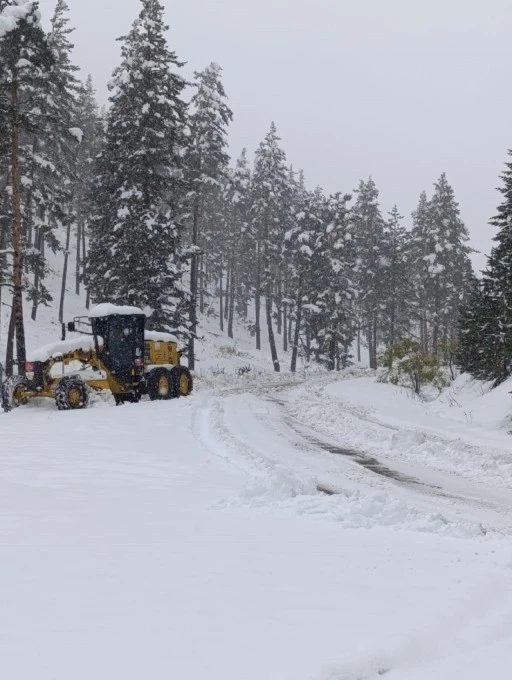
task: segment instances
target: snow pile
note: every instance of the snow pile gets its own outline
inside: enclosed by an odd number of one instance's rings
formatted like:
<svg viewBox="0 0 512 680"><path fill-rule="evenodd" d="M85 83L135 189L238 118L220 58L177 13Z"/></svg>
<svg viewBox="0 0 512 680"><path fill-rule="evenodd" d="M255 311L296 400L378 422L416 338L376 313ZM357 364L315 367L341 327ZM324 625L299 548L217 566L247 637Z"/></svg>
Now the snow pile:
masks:
<svg viewBox="0 0 512 680"><path fill-rule="evenodd" d="M262 507L275 505L302 496L310 497L317 494L317 480L311 477L303 479L293 475L287 470L276 466L272 472L273 476L259 479L246 485L241 495L241 502L253 507Z"/></svg>
<svg viewBox="0 0 512 680"><path fill-rule="evenodd" d="M145 331L145 339L150 340L156 342L169 342L178 344L178 340L175 335L169 333L153 331Z"/></svg>
<svg viewBox="0 0 512 680"><path fill-rule="evenodd" d="M230 392L234 389L239 389L242 391L249 391L260 388L279 387L285 387L303 384L302 376L283 373L276 373L271 370L263 370L260 368L254 368L249 365L234 369L214 368L207 370L200 370L195 372L195 389L199 391L216 390Z"/></svg>
<svg viewBox="0 0 512 680"><path fill-rule="evenodd" d="M48 344L41 347L28 353L28 360L34 362L45 362L52 358L57 358L64 354L76 351L82 351L87 352L95 350L94 339L90 336L82 336ZM98 339L101 343L101 338Z"/></svg>
<svg viewBox="0 0 512 680"><path fill-rule="evenodd" d="M261 479L246 486L237 501L242 507L264 509L270 512L275 512L276 508L287 513L309 516L322 521L334 522L347 529L372 529L376 527L387 527L396 530L422 532L465 538L484 537L488 532L482 525L464 521L450 521L440 513L427 513L419 511L384 491L377 491L368 493L343 491L338 493L322 493L322 488L314 478L302 479L292 475L284 469L275 468L270 478Z"/></svg>
<svg viewBox="0 0 512 680"><path fill-rule="evenodd" d="M89 318L100 318L113 315L140 316L145 316L145 312L140 308L132 306L120 306L109 303L101 303L92 308L88 313Z"/></svg>

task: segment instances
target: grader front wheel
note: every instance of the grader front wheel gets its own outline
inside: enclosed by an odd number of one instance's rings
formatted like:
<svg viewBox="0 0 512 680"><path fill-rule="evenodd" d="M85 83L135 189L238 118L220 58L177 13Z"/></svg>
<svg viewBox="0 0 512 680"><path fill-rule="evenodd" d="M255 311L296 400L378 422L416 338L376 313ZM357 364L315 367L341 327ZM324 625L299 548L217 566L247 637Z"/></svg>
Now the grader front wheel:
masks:
<svg viewBox="0 0 512 680"><path fill-rule="evenodd" d="M11 410L27 403L29 398L27 395L28 385L26 378L22 376L14 376L6 380L3 386L0 385L2 408L7 412Z"/></svg>

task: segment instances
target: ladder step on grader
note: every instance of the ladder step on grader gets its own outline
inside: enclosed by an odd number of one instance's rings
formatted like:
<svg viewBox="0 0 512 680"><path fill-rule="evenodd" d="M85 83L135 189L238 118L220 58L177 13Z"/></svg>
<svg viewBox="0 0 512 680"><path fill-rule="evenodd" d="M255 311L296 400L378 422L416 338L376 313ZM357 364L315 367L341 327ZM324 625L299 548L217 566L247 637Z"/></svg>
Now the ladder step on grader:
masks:
<svg viewBox="0 0 512 680"><path fill-rule="evenodd" d="M54 399L59 410L70 410L86 408L90 391L110 390L117 405L128 402L136 403L146 394L150 400L164 400L189 395L194 387L192 377L188 367L181 365L182 354L178 349L178 340L171 334L145 330L146 315L138 307L124 307L105 303L93 308L87 317L77 317L67 325L67 331L81 334L66 340L66 326L63 326L62 341L42 347L34 352L27 361L21 375L7 378L1 386L2 407L7 411L28 403L31 399L43 397Z"/></svg>

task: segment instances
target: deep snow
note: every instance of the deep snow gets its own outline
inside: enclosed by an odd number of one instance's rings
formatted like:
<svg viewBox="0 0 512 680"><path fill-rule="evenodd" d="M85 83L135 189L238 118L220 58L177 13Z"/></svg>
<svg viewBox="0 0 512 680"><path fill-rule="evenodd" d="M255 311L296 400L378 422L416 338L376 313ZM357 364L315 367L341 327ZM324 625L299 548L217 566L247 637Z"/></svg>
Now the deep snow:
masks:
<svg viewBox="0 0 512 680"><path fill-rule="evenodd" d="M0 669L5 678L166 678L171 675L186 678L369 678L389 667L389 678L503 677L512 660L512 623L510 619L511 548L508 535L483 536L466 531L446 535L446 527L422 519L419 511L393 516L393 500L378 503L370 480L361 485L356 505L345 495L324 497L302 475L302 465L294 466L295 446L283 447L278 469L258 453L268 447L263 430L254 430L252 451L233 445L240 432L222 431L211 410L223 397L204 394L189 399L115 407L103 403L83 412L61 413L41 405L0 416L3 444L0 471L0 572L1 576ZM487 671L494 666L503 673L492 676Z"/></svg>

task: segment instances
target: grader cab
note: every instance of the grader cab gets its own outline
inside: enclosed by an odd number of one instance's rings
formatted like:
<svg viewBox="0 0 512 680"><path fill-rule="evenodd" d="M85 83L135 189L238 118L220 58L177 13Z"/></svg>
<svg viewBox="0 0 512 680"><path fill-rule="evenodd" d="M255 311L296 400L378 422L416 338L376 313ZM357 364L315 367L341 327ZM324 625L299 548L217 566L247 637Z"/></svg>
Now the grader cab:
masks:
<svg viewBox="0 0 512 680"><path fill-rule="evenodd" d="M90 391L110 390L117 404L128 402L137 402L146 394L152 401L190 395L193 386L192 377L187 367L181 365L181 356L176 338L169 334L145 330L146 315L137 307L120 307L103 303L94 308L87 317L78 317L67 325L67 331L82 335L65 340L65 331L61 341L36 350L24 367L24 374L7 379L2 386L2 405L5 411L24 404L37 397L53 398L59 410L72 410L86 407Z"/></svg>

